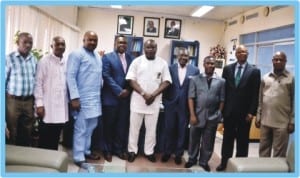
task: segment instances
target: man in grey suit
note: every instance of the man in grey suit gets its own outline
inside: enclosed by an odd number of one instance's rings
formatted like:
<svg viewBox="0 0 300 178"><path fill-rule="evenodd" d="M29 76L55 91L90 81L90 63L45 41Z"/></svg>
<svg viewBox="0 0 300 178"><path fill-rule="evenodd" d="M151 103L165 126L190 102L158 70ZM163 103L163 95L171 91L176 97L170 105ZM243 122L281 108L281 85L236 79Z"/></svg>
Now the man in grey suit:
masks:
<svg viewBox="0 0 300 178"><path fill-rule="evenodd" d="M237 46L236 53L237 62L229 65L224 68L222 76L226 81L225 92L225 100L223 113L224 121L224 131L222 147L222 157L221 164L217 167L216 171L221 171L225 169L229 158L232 157L233 153L234 140L236 139L236 157L248 157L249 139L249 134L251 122L257 111L259 90L261 77L260 76L260 70L248 63L247 64L248 53L248 49L243 45Z"/></svg>
<svg viewBox="0 0 300 178"><path fill-rule="evenodd" d="M208 164L213 152L217 126L220 121L222 117L221 113L224 105L225 91L225 80L218 76L214 73L215 65L215 58L212 56L208 56L204 58L204 65L205 72L192 78L190 81L188 97L189 97L188 102L190 114L190 123L191 127L190 130L189 151L188 149L189 157L189 161L185 164L185 168L189 168L196 164L200 145L200 152L199 165L205 170L209 172L210 168Z"/></svg>
<svg viewBox="0 0 300 178"><path fill-rule="evenodd" d="M184 151L185 135L185 131L188 125L189 112L188 111L188 93L189 81L192 76L199 75L199 69L195 66L188 64L189 60L189 54L187 48L179 48L178 59L178 63L173 64L169 68L173 83L164 91L163 96L163 102L165 109L165 120L164 135L165 137L163 155L161 161L166 163L173 152L175 155L175 164L182 164L182 158Z"/></svg>

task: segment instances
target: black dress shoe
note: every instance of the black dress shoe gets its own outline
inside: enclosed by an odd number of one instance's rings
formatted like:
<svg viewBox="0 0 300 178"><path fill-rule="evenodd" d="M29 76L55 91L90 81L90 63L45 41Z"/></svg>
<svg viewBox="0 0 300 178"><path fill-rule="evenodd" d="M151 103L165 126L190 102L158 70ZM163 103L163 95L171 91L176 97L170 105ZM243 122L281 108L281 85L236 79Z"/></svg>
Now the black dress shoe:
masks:
<svg viewBox="0 0 300 178"><path fill-rule="evenodd" d="M86 160L87 159L94 160L100 160L100 156L95 154L88 154L90 155L85 155Z"/></svg>
<svg viewBox="0 0 300 178"><path fill-rule="evenodd" d="M176 156L175 159L174 159L176 164L179 165L182 163L182 157L180 156Z"/></svg>
<svg viewBox="0 0 300 178"><path fill-rule="evenodd" d="M86 161L75 161L74 164L81 168L84 163L86 163Z"/></svg>
<svg viewBox="0 0 300 178"><path fill-rule="evenodd" d="M112 157L111 153L107 152L103 154L105 160L109 162L112 162Z"/></svg>
<svg viewBox="0 0 300 178"><path fill-rule="evenodd" d="M145 155L145 156L148 160L152 162L156 162L156 158L154 154L150 154L152 155Z"/></svg>
<svg viewBox="0 0 300 178"><path fill-rule="evenodd" d="M136 156L137 155L133 152L129 152L128 155L128 160L129 162L133 162L135 160Z"/></svg>
<svg viewBox="0 0 300 178"><path fill-rule="evenodd" d="M170 155L168 154L163 154L163 156L161 158L161 162L166 162L170 159Z"/></svg>
<svg viewBox="0 0 300 178"><path fill-rule="evenodd" d="M122 152L120 153L116 153L116 156L123 160L127 160L128 158L128 156L126 152Z"/></svg>
<svg viewBox="0 0 300 178"><path fill-rule="evenodd" d="M195 163L189 161L185 164L185 168L191 168Z"/></svg>
<svg viewBox="0 0 300 178"><path fill-rule="evenodd" d="M208 164L204 165L200 164L198 165L203 168L205 171L210 172L211 170L209 165Z"/></svg>
<svg viewBox="0 0 300 178"><path fill-rule="evenodd" d="M220 164L216 169L216 171L222 171L226 169L226 165L224 164Z"/></svg>

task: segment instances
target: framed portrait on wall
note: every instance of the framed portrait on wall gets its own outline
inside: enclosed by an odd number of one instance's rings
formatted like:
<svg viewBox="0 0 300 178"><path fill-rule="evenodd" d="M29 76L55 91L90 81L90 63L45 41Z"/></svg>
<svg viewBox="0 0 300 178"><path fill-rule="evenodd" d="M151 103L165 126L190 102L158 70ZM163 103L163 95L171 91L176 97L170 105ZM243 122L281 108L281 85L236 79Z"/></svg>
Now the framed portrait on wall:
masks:
<svg viewBox="0 0 300 178"><path fill-rule="evenodd" d="M132 16L122 15L118 15L117 26L117 34L119 34L132 35L133 33L133 29L134 17Z"/></svg>
<svg viewBox="0 0 300 178"><path fill-rule="evenodd" d="M179 19L175 19L167 18L165 19L165 23L164 38L180 39L181 29L181 20Z"/></svg>
<svg viewBox="0 0 300 178"><path fill-rule="evenodd" d="M144 17L144 23L143 32L143 36L152 37L159 37L159 30L160 24L160 20L159 18L151 17Z"/></svg>

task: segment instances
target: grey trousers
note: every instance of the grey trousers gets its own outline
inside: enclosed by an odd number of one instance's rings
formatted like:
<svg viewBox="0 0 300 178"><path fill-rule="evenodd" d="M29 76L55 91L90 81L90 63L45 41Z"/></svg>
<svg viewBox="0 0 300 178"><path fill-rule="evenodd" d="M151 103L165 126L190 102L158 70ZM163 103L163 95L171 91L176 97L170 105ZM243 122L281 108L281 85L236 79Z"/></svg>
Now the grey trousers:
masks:
<svg viewBox="0 0 300 178"><path fill-rule="evenodd" d="M195 127L191 126L190 131L189 147L188 151L189 157L189 162L196 164L199 153L199 149L200 150L199 163L199 165L207 165L211 157L213 152L216 133L218 122L214 120L210 121L207 121L205 127L203 128Z"/></svg>

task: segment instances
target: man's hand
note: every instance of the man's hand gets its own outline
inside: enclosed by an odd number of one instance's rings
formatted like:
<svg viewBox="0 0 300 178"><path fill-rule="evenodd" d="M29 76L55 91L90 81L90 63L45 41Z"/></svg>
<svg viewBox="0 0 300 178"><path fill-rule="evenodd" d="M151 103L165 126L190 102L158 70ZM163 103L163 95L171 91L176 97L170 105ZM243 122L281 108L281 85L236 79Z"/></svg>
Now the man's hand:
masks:
<svg viewBox="0 0 300 178"><path fill-rule="evenodd" d="M260 128L261 126L261 122L257 120L255 120L255 124L256 128Z"/></svg>
<svg viewBox="0 0 300 178"><path fill-rule="evenodd" d="M71 109L72 109L79 112L80 110L80 102L78 98L76 99L71 100Z"/></svg>
<svg viewBox="0 0 300 178"><path fill-rule="evenodd" d="M45 115L45 111L44 106L40 106L42 107L37 107L36 114L37 112L38 117L42 119L42 117L43 119Z"/></svg>
<svg viewBox="0 0 300 178"><path fill-rule="evenodd" d="M155 98L155 96L147 93L145 93L143 97L145 99L145 103L148 105L150 105L154 102Z"/></svg>
<svg viewBox="0 0 300 178"><path fill-rule="evenodd" d="M6 126L5 130L5 134L7 139L11 138L10 137L10 132Z"/></svg>
<svg viewBox="0 0 300 178"><path fill-rule="evenodd" d="M198 121L195 115L191 115L190 118L190 123L191 125L195 125L199 122Z"/></svg>
<svg viewBox="0 0 300 178"><path fill-rule="evenodd" d="M123 89L119 95L118 97L121 98L125 98L129 96L129 91L127 89Z"/></svg>
<svg viewBox="0 0 300 178"><path fill-rule="evenodd" d="M287 127L288 130L289 135L290 134L294 132L294 124L289 123L288 125L288 129Z"/></svg>
<svg viewBox="0 0 300 178"><path fill-rule="evenodd" d="M246 117L246 121L249 122L251 122L253 118L253 115L252 114L248 114Z"/></svg>

